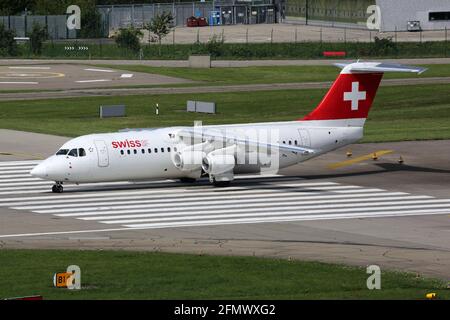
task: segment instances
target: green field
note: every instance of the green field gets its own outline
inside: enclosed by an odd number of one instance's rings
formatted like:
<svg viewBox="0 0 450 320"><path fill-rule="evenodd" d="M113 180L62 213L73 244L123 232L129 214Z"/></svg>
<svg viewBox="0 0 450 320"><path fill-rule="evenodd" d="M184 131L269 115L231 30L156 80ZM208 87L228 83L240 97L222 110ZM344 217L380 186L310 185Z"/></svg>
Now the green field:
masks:
<svg viewBox="0 0 450 320"><path fill-rule="evenodd" d="M367 275L365 268L351 267L313 262L305 262L249 257L230 257L199 255L115 251L29 250L11 250L1 249L0 254L0 299L10 297L29 295L43 295L45 299L351 299L424 299L427 292L436 292L440 299L450 299L450 292L445 289L445 283L434 279L416 278L415 274L382 271L381 282L382 290L368 290L366 286ZM63 272L72 263L81 267L82 290L74 291L52 288L53 273Z"/></svg>
<svg viewBox="0 0 450 320"><path fill-rule="evenodd" d="M214 68L207 69L203 68L193 68L155 67L140 65L109 65L105 64L98 67L107 67L137 72L141 72L183 78L198 82L194 85L224 85L247 84L286 83L311 82L332 81L336 79L339 69L333 65L327 66L279 66L257 67ZM390 79L436 77L450 77L450 64L436 64L432 65L419 65L429 69L421 75L413 73L398 73L386 74L383 78Z"/></svg>
<svg viewBox="0 0 450 320"><path fill-rule="evenodd" d="M10 101L0 102L0 127L3 128L70 136L76 136L90 133L114 131L119 129L128 128L160 127L178 125L192 125L194 120L202 120L204 124L238 123L294 120L302 117L312 110L328 89L315 89L313 90L288 90L257 92L185 94L130 96L114 97L86 97L74 99L59 99L27 101ZM384 87L380 88L366 126L364 142L370 142L412 140L435 139L450 139L450 91L447 84L442 85L431 85ZM215 101L219 112L214 115L191 113L185 112L187 100ZM98 119L98 107L103 104L123 104L127 106L127 118ZM154 107L157 102L160 106L160 116L154 115Z"/></svg>
<svg viewBox="0 0 450 320"><path fill-rule="evenodd" d="M186 60L191 54L209 54L214 59L225 59L229 60L250 59L324 59L323 51L346 51L346 58L351 59L374 58L410 58L447 57L450 53L450 42L443 41L409 42L382 41L376 42L341 42L337 43L325 42L310 42L268 43L230 43L226 42L182 44L165 44L161 45L147 44L142 46L143 59L161 59L172 60L181 59ZM28 44L19 45L17 56L12 57L4 56L4 58L39 58L62 59L78 59L82 60L93 59L132 59L139 60L139 52L120 48L114 43L106 43L103 39L86 41L74 40L62 42L47 41L43 46L42 55L32 55ZM81 47L88 46L90 50L66 50L66 46Z"/></svg>

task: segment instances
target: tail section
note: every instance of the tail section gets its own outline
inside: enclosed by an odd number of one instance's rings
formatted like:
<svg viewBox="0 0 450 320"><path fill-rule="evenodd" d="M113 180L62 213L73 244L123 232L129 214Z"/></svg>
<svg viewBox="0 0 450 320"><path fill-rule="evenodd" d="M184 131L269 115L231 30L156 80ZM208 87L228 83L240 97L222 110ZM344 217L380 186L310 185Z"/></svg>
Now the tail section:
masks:
<svg viewBox="0 0 450 320"><path fill-rule="evenodd" d="M336 64L343 68L338 77L328 92L316 108L301 120L331 120L354 119L366 119L370 110L384 72L412 72L421 73L425 71L425 68L405 66L397 64L388 64L372 62L358 62L349 64Z"/></svg>

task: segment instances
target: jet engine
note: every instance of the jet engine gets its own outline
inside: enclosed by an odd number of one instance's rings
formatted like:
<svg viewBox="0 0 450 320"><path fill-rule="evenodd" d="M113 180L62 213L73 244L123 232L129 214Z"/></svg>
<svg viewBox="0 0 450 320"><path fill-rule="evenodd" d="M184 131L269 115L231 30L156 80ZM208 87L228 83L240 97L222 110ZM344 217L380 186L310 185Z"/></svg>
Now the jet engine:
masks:
<svg viewBox="0 0 450 320"><path fill-rule="evenodd" d="M233 155L225 154L210 154L204 158L203 157L202 167L205 172L209 174L214 176L218 175L232 171L235 165L235 158Z"/></svg>
<svg viewBox="0 0 450 320"><path fill-rule="evenodd" d="M205 155L206 154L202 151L198 150L187 150L180 153L175 153L173 157L173 162L176 167L183 171L193 171L201 169L202 165L202 160L204 159Z"/></svg>

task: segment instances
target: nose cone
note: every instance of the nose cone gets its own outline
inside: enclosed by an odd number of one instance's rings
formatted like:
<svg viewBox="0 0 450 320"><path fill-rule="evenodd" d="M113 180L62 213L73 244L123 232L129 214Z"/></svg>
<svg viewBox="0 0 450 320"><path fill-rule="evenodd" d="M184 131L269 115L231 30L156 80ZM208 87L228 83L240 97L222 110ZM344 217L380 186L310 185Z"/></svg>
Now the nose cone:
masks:
<svg viewBox="0 0 450 320"><path fill-rule="evenodd" d="M47 169L45 165L44 164L40 164L38 165L32 169L30 173L32 176L44 179L46 178L48 173L47 174Z"/></svg>

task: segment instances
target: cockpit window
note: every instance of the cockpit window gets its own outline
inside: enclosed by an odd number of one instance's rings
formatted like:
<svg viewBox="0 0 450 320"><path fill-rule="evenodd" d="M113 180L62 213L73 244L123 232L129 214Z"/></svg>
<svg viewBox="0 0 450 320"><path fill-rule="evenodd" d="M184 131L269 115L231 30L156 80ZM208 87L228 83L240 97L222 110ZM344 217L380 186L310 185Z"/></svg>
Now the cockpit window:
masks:
<svg viewBox="0 0 450 320"><path fill-rule="evenodd" d="M57 151L56 155L66 155L69 151L69 149L61 149Z"/></svg>
<svg viewBox="0 0 450 320"><path fill-rule="evenodd" d="M79 156L82 157L86 156L86 154L85 149L81 148L79 148L78 151Z"/></svg>
<svg viewBox="0 0 450 320"><path fill-rule="evenodd" d="M68 154L68 156L70 156L77 157L78 155L77 149L71 149Z"/></svg>

